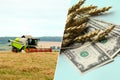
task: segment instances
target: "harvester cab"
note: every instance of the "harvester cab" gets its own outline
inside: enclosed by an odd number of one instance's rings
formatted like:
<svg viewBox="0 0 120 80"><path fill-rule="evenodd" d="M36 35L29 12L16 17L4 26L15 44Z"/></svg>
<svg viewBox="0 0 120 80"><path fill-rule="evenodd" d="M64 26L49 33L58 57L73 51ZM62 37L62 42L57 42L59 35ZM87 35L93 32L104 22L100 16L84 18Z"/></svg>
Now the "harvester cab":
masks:
<svg viewBox="0 0 120 80"><path fill-rule="evenodd" d="M33 38L32 36L28 35L23 35L23 36L19 38L15 38L14 40L8 40L9 43L10 41L10 46L12 46L12 51L14 52L18 52L25 51L27 49L31 48L35 48L36 50L38 43L38 41L41 39Z"/></svg>

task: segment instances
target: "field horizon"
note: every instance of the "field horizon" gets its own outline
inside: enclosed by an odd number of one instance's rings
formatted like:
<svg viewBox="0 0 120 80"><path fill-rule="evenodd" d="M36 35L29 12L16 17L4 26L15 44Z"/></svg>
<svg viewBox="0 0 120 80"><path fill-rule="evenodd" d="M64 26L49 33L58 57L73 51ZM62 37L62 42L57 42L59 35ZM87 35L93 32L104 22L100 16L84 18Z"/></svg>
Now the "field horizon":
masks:
<svg viewBox="0 0 120 80"><path fill-rule="evenodd" d="M47 41L52 42L50 41L55 42L61 42L62 41L62 37L58 36L53 36L55 37L51 36L45 36L41 37L34 37L40 39L40 41ZM17 37L0 37L0 44L4 44L8 43L8 40L13 40Z"/></svg>

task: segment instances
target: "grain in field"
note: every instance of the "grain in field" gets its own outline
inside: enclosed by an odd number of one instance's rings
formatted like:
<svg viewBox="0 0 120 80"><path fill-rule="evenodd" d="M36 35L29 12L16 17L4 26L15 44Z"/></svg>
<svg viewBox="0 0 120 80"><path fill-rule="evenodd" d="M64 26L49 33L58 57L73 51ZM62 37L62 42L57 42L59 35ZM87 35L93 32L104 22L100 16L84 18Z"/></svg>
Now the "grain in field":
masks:
<svg viewBox="0 0 120 80"><path fill-rule="evenodd" d="M58 52L46 52L30 53L21 53L5 52L0 52L0 80L53 80L55 69L57 61Z"/></svg>

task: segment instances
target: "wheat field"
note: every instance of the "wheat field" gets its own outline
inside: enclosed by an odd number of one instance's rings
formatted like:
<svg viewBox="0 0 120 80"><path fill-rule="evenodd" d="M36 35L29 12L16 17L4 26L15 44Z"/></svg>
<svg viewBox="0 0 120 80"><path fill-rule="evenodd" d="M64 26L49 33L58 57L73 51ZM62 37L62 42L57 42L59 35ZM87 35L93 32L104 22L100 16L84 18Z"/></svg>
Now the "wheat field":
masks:
<svg viewBox="0 0 120 80"><path fill-rule="evenodd" d="M58 52L54 52L50 53L51 52L43 53L45 52L31 53L20 53L4 52L0 52L0 80L53 80L54 76L54 74L56 66L58 54Z"/></svg>

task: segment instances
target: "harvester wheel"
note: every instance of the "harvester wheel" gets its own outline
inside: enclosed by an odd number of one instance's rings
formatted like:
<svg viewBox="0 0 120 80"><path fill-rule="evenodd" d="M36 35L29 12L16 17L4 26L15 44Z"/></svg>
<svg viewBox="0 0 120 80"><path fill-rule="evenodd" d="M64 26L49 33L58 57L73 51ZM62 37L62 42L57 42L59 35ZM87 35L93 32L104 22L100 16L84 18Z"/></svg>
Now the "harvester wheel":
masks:
<svg viewBox="0 0 120 80"><path fill-rule="evenodd" d="M15 47L12 47L12 52L16 52L16 53L20 51Z"/></svg>

